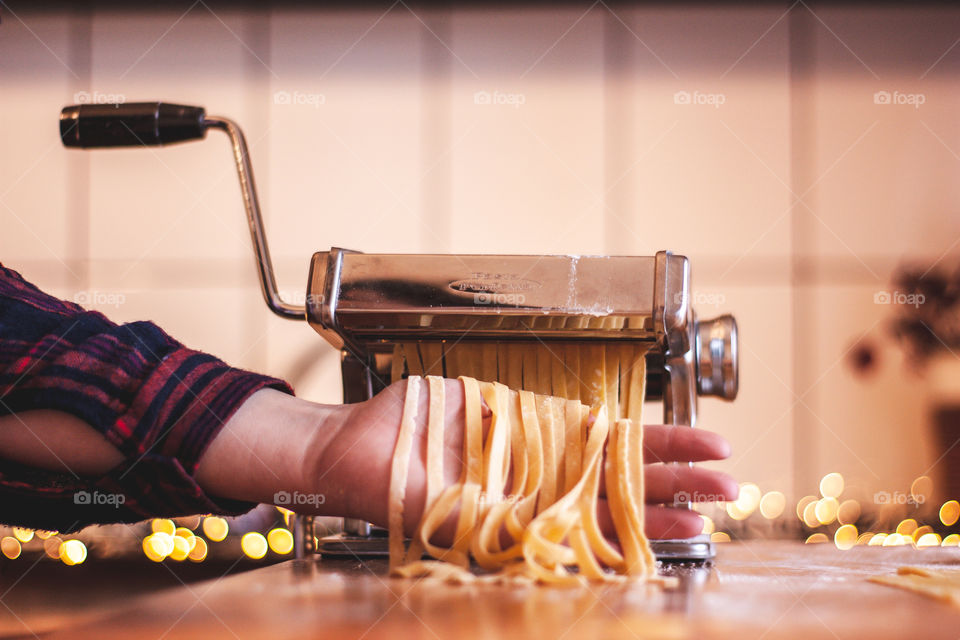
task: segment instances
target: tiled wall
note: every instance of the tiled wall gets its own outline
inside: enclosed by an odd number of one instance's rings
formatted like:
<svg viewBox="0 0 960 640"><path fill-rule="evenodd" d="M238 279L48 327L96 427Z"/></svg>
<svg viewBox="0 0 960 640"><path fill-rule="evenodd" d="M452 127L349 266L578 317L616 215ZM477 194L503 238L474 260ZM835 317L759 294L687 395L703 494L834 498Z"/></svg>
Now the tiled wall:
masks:
<svg viewBox="0 0 960 640"><path fill-rule="evenodd" d="M927 443L924 384L902 368L896 348L885 346L879 373L864 381L852 374L845 353L864 334L882 341L889 309L872 301L901 259L933 260L958 248L960 59L960 11L950 9L726 8L684 7L408 10L335 10L211 11L201 4L190 9L126 12L6 10L0 32L0 259L52 293L83 297L118 321L150 318L190 345L211 351L238 365L290 378L306 398L335 402L340 398L337 354L304 325L273 318L261 301L227 141L214 132L205 143L166 148L86 152L62 149L55 130L58 110L79 98L178 101L237 119L248 135L281 287L288 296L301 295L310 253L335 245L370 251L650 254L665 247L691 256L700 315L735 312L742 331L741 397L733 404L703 400L701 424L729 435L737 452L719 467L790 495L811 494L823 473L839 469L859 491L903 489L936 458ZM922 106L875 104L875 91L923 94Z"/></svg>

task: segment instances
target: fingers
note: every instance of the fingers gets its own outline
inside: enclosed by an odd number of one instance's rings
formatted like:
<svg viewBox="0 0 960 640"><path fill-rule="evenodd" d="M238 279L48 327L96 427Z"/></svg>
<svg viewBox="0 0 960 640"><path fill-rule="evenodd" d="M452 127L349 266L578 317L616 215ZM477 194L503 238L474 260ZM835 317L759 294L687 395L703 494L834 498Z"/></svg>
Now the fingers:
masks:
<svg viewBox="0 0 960 640"><path fill-rule="evenodd" d="M644 454L645 462L692 462L727 458L731 452L729 443L721 436L712 432L686 426L658 425L647 425L644 430Z"/></svg>
<svg viewBox="0 0 960 640"><path fill-rule="evenodd" d="M735 479L723 472L684 465L656 465L646 465L645 472L646 503L700 502L711 501L731 501L737 498L739 488Z"/></svg>
<svg viewBox="0 0 960 640"><path fill-rule="evenodd" d="M683 508L677 508L654 505L647 505L645 511L645 532L648 538L653 539L687 538L695 536L701 533L703 529L703 520L697 512ZM606 500L599 500L598 505L598 520L602 531L607 538L612 541L616 541L616 533Z"/></svg>

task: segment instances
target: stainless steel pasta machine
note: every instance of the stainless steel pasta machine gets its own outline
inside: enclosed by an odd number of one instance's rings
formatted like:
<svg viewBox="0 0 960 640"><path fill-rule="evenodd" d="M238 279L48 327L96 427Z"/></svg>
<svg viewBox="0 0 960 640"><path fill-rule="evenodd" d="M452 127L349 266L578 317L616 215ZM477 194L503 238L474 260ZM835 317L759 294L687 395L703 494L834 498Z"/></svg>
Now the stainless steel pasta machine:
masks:
<svg viewBox="0 0 960 640"><path fill-rule="evenodd" d="M731 315L700 321L691 305L690 263L686 257L663 251L649 257L546 255L541 256L368 254L337 248L315 253L311 262L304 307L287 303L279 295L263 225L247 147L241 129L227 118L206 115L203 108L157 103L68 105L61 112L60 134L67 147L153 146L203 138L210 127L230 136L264 299L271 311L284 318L306 321L341 353L344 402L357 402L370 398L389 382L393 345L398 342L430 341L454 344L460 340L566 342L647 342L647 400L662 400L665 424L695 425L698 395L734 399L738 388L737 325ZM343 535L321 541L322 552L363 555L386 553L385 537L368 523L346 520ZM660 559L701 560L713 557L712 543L703 537L652 543ZM312 517L299 517L295 537L298 556L315 551Z"/></svg>

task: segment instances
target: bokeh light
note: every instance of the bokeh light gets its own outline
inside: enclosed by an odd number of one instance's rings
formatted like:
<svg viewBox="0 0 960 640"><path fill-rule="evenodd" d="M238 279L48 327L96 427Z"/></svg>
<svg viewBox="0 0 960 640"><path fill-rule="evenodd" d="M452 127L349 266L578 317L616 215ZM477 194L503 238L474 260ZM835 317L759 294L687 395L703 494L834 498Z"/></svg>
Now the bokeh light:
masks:
<svg viewBox="0 0 960 640"><path fill-rule="evenodd" d="M818 504L817 500L812 502L808 503L804 510L802 519L805 525L809 528L815 528L821 525L816 515L816 509Z"/></svg>
<svg viewBox="0 0 960 640"><path fill-rule="evenodd" d="M941 545L941 540L939 535L935 533L926 533L918 538L915 545L919 548L938 547Z"/></svg>
<svg viewBox="0 0 960 640"><path fill-rule="evenodd" d="M199 537L195 537L195 543L188 555L189 560L197 563L202 562L207 558L208 549L206 541Z"/></svg>
<svg viewBox="0 0 960 640"><path fill-rule="evenodd" d="M64 564L71 566L82 564L87 559L87 551L86 547L82 541L75 539L65 540L60 546L59 551L59 557Z"/></svg>
<svg viewBox="0 0 960 640"><path fill-rule="evenodd" d="M911 484L910 493L916 504L925 504L933 496L933 480L929 477L924 475L915 479Z"/></svg>
<svg viewBox="0 0 960 640"><path fill-rule="evenodd" d="M821 480L819 485L821 496L825 498L838 498L844 490L844 481L843 476L839 473L827 473Z"/></svg>
<svg viewBox="0 0 960 640"><path fill-rule="evenodd" d="M763 517L767 519L776 519L782 514L786 506L786 497L782 492L776 491L772 491L767 493L761 498L759 506L760 511Z"/></svg>
<svg viewBox="0 0 960 640"><path fill-rule="evenodd" d="M0 542L0 552L9 559L15 559L20 556L22 549L20 541L16 538L8 536L4 536Z"/></svg>
<svg viewBox="0 0 960 640"><path fill-rule="evenodd" d="M217 542L224 540L229 532L229 525L225 519L215 516L209 516L203 519L202 529L205 536L212 541Z"/></svg>
<svg viewBox="0 0 960 640"><path fill-rule="evenodd" d="M851 549L853 547L857 544L858 536L858 530L853 524L844 524L837 529L834 535L834 541L837 548L843 550Z"/></svg>
<svg viewBox="0 0 960 640"><path fill-rule="evenodd" d="M292 533L288 529L282 528L274 528L267 534L267 541L271 550L278 554L283 555L289 554L293 549L294 542Z"/></svg>
<svg viewBox="0 0 960 640"><path fill-rule="evenodd" d="M823 498L815 503L815 516L817 521L821 524L826 525L832 523L836 518L839 507L839 503L835 497L829 496Z"/></svg>
<svg viewBox="0 0 960 640"><path fill-rule="evenodd" d="M701 514L701 518L703 522L702 534L712 534L715 530L715 523L709 516Z"/></svg>
<svg viewBox="0 0 960 640"><path fill-rule="evenodd" d="M172 520L156 518L151 521L151 528L153 533L165 533L171 536L175 534L176 526Z"/></svg>
<svg viewBox="0 0 960 640"><path fill-rule="evenodd" d="M953 526L960 518L960 503L956 500L951 500L944 503L941 507L939 513L939 517L942 523L946 526Z"/></svg>
<svg viewBox="0 0 960 640"><path fill-rule="evenodd" d="M918 524L916 520L912 518L906 518L897 525L896 532L902 536L911 536L916 531Z"/></svg>
<svg viewBox="0 0 960 640"><path fill-rule="evenodd" d="M261 534L257 532L248 532L241 537L241 547L245 555L253 559L261 559L266 555L268 548L268 544L266 538Z"/></svg>
<svg viewBox="0 0 960 640"><path fill-rule="evenodd" d="M804 516L807 506L817 500L816 496L809 495L805 496L798 501L796 511L798 519L806 524L805 516Z"/></svg>
<svg viewBox="0 0 960 640"><path fill-rule="evenodd" d="M13 534L16 539L21 542L24 543L30 542L34 537L34 531L26 528L14 527L13 530Z"/></svg>
<svg viewBox="0 0 960 640"><path fill-rule="evenodd" d="M814 533L807 538L805 542L807 544L814 544L825 543L829 541L828 537L823 533Z"/></svg>
<svg viewBox="0 0 960 640"><path fill-rule="evenodd" d="M712 533L710 537L711 541L719 543L724 542L730 542L731 540L729 534L725 532L720 531Z"/></svg>

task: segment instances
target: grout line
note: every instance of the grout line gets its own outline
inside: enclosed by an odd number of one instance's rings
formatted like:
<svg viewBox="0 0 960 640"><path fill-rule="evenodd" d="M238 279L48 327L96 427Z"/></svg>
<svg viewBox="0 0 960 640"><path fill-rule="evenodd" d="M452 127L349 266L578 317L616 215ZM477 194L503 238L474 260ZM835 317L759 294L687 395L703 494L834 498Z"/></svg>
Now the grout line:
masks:
<svg viewBox="0 0 960 640"><path fill-rule="evenodd" d="M420 210L423 217L420 226L419 251L429 253L447 252L451 250L453 230L451 220L453 190L452 179L452 155L448 152L452 147L452 122L453 114L451 58L455 56L449 48L452 12L449 8L423 10L419 33L421 58L419 75L421 103L420 108L420 163L421 169L420 192ZM425 166L434 158L441 158L429 167Z"/></svg>
<svg viewBox="0 0 960 640"><path fill-rule="evenodd" d="M815 63L813 19L809 11L791 11L788 17L788 64L790 99L790 188L793 193L806 193L814 165L813 131L815 126L812 116L811 96L808 85ZM806 262L801 258L815 251L815 235L811 232L806 209L793 205L790 210L791 313L792 325L790 329L792 368L790 385L796 389L799 382L808 378L807 363L798 355L809 353L808 344L816 344L817 335L814 323L807 321L816 313L809 307L810 297L802 285L806 274ZM794 411L790 417L793 447L792 460L793 490L795 495L799 487L809 486L810 475L816 475L817 428L805 428L807 420L801 420L800 412Z"/></svg>
<svg viewBox="0 0 960 640"><path fill-rule="evenodd" d="M66 178L64 188L68 198L64 213L67 217L66 224L68 236L65 258L79 281L73 283L80 290L89 290L91 286L91 257L92 253L91 238L91 161L89 153L58 147L57 152L67 154ZM80 92L92 90L93 24L93 8L82 6L74 10L68 34L68 61L77 79L69 83ZM51 110L51 127L57 114Z"/></svg>

